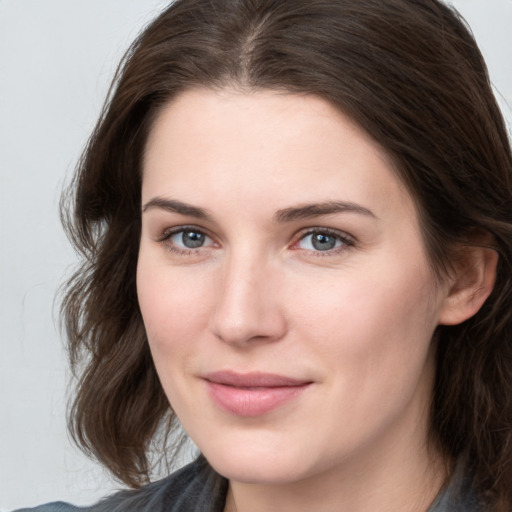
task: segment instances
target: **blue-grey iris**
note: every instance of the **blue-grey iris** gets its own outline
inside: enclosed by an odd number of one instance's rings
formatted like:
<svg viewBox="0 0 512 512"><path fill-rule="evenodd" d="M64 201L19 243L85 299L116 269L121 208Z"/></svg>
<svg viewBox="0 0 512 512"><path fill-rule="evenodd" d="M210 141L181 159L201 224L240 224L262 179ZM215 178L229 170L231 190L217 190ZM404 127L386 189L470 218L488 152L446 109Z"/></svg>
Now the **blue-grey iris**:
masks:
<svg viewBox="0 0 512 512"><path fill-rule="evenodd" d="M205 238L205 234L194 231L184 231L182 234L182 242L184 246L191 249L200 247L204 244Z"/></svg>
<svg viewBox="0 0 512 512"><path fill-rule="evenodd" d="M336 244L336 237L321 233L314 233L311 240L312 245L316 250L323 251L329 250L334 248Z"/></svg>

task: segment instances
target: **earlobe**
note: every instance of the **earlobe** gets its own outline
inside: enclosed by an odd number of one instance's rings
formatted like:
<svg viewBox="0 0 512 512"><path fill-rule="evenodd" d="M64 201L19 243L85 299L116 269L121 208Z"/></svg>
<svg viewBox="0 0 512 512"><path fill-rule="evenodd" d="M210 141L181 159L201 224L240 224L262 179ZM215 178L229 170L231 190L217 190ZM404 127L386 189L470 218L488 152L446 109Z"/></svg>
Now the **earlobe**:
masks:
<svg viewBox="0 0 512 512"><path fill-rule="evenodd" d="M438 321L440 325L454 325L459 324L476 314L491 293L495 283L498 257L496 250L490 247L476 246L464 247L462 256L458 258L454 273L450 280L448 291L442 305Z"/></svg>

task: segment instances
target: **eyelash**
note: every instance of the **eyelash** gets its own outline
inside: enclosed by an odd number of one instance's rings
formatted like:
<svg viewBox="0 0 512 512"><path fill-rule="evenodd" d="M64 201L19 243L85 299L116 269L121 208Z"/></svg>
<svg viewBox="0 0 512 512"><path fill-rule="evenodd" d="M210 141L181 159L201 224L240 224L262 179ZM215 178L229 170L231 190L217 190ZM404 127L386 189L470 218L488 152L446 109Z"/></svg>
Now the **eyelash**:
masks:
<svg viewBox="0 0 512 512"><path fill-rule="evenodd" d="M297 240L292 244L291 248L294 250L302 250L306 251L315 257L324 257L337 256L341 253L346 251L352 247L354 247L356 243L355 239L346 233L334 229L319 227L315 227L313 228L309 228L299 233ZM340 246L325 251L302 249L299 247L295 247L307 237L314 234L319 235L326 235L335 238L341 243Z"/></svg>
<svg viewBox="0 0 512 512"><path fill-rule="evenodd" d="M314 227L301 232L295 237L295 241L291 244L290 249L295 250L302 250L311 254L315 257L327 257L339 254L354 246L356 242L353 237L342 232L328 228ZM188 226L182 226L166 230L163 233L156 241L160 243L165 244L167 249L174 253L185 256L197 254L200 249L206 249L209 247L199 247L195 249L189 248L180 248L169 242L173 236L188 231L202 235L213 240L213 238L204 230L195 226L192 225ZM317 250L302 249L297 245L307 237L316 234L325 235L337 239L341 244L337 247L323 251Z"/></svg>
<svg viewBox="0 0 512 512"><path fill-rule="evenodd" d="M187 256L188 255L196 255L199 249L203 249L206 247L200 247L196 249L186 248L180 248L169 241L173 236L178 234L187 232L187 231L199 234L212 239L204 230L192 225L186 225L182 226L165 230L161 236L157 240L157 242L164 244L168 250L179 255Z"/></svg>

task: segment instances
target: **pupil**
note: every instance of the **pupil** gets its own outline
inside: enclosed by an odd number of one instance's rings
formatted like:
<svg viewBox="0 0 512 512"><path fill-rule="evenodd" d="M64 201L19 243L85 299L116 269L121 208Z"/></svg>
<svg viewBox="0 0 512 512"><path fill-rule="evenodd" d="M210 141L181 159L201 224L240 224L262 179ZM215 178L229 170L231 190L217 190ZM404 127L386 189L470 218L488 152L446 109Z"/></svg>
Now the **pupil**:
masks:
<svg viewBox="0 0 512 512"><path fill-rule="evenodd" d="M182 241L185 247L190 248L197 248L202 246L204 242L205 235L197 232L190 231L188 232L183 232Z"/></svg>
<svg viewBox="0 0 512 512"><path fill-rule="evenodd" d="M331 249L335 247L336 241L334 237L324 234L314 234L312 238L312 244L314 248L318 250L323 251Z"/></svg>

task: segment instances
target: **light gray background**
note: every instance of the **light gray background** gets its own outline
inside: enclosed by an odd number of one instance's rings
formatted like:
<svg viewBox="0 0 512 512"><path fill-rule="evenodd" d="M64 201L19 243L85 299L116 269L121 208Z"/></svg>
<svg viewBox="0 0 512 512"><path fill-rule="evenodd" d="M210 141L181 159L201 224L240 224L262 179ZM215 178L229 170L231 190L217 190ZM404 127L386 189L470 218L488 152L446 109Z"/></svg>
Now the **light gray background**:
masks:
<svg viewBox="0 0 512 512"><path fill-rule="evenodd" d="M66 435L64 409L67 384L67 372L62 344L58 332L58 308L53 305L58 284L69 274L75 258L62 232L58 217L58 201L62 185L68 179L97 116L115 67L121 55L138 32L168 1L161 0L0 0L0 434L0 511L59 499L81 504L91 503L117 487L100 468L89 461L70 444ZM454 4L468 20L487 60L493 82L510 127L512 120L512 89L512 0L454 0Z"/></svg>

